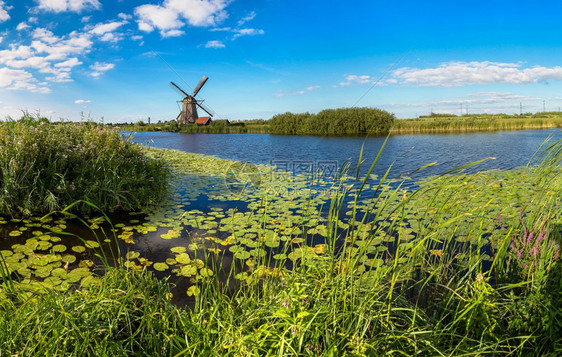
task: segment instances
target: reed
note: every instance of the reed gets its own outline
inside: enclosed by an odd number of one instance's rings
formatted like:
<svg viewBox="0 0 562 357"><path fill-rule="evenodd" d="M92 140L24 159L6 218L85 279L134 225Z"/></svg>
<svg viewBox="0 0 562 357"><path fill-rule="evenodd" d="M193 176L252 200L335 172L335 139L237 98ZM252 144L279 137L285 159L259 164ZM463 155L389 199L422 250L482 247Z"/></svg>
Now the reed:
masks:
<svg viewBox="0 0 562 357"><path fill-rule="evenodd" d="M485 131L538 129L558 128L562 127L562 116L558 113L553 113L549 116L538 114L532 115L516 116L500 115L464 115L460 117L454 116L448 116L423 117L416 119L404 119L396 120L391 131L391 135L412 134L437 133L472 132Z"/></svg>
<svg viewBox="0 0 562 357"><path fill-rule="evenodd" d="M163 161L146 155L142 148L121 137L118 132L92 122L80 123L63 122L59 123L51 123L44 118L24 113L23 117L17 121L10 119L0 125L0 214L20 216L28 216L34 213L42 214L60 210L76 201L87 201L107 212L118 210L139 210L146 206L157 203L167 188L167 179L169 171ZM92 209L87 205L76 205L72 208L77 212L87 213Z"/></svg>

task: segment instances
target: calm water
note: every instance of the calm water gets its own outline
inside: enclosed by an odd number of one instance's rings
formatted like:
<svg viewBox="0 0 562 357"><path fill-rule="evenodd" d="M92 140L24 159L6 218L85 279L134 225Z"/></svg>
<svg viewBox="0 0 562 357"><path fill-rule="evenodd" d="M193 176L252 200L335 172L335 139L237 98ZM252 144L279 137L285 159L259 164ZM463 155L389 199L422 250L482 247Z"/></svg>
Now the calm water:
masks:
<svg viewBox="0 0 562 357"><path fill-rule="evenodd" d="M260 134L190 134L155 132L134 132L132 141L156 147L174 149L260 164L272 164L294 171L313 169L322 169L336 165L340 167L349 159L354 165L364 144L365 170L371 164L383 143L385 138L333 137L287 136ZM442 173L465 164L489 157L495 157L468 170L477 171L493 169L508 169L525 165L548 136L553 136L555 140L562 138L562 130L558 129L540 130L506 131L462 134L403 135L390 137L375 172L380 175L394 162L391 172L391 177L407 175L421 166L436 161L436 165L416 173L411 177L416 178Z"/></svg>

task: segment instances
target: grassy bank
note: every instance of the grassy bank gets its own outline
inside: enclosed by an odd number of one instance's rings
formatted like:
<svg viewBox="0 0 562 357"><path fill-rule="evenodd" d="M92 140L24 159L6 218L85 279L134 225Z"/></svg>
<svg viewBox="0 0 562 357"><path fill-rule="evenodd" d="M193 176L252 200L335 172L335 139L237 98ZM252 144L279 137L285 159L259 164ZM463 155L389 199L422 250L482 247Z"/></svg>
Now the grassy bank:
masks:
<svg viewBox="0 0 562 357"><path fill-rule="evenodd" d="M201 125L180 125L174 120L171 121L147 124L143 122L138 122L134 124L122 124L116 125L120 130L133 131L157 131L172 132L191 133L220 134L262 133L260 134L269 133L269 125L263 120L250 120L230 123L224 120L216 120L205 126Z"/></svg>
<svg viewBox="0 0 562 357"><path fill-rule="evenodd" d="M542 113L522 115L505 115L501 114L493 115L471 115L455 116L439 115L409 119L396 120L391 131L391 135L411 134L452 133L486 131L509 130L541 129L556 128L562 128L562 114L557 112L550 113Z"/></svg>
<svg viewBox="0 0 562 357"><path fill-rule="evenodd" d="M165 238L175 235L180 220L208 233L190 237L190 245L173 247L174 258L152 266L132 251L126 255L123 267L112 269L96 283L58 292L39 279L25 279L18 284L14 271L3 269L0 311L0 350L12 355L205 355L217 356L278 355L329 356L418 355L480 355L555 356L562 353L562 274L560 252L562 241L562 141L547 143L541 166L466 175L458 172L425 180L416 191L406 191L383 180L376 183L351 175L335 182L327 200L317 201L306 181L288 182L289 187L300 188L289 197L278 186L292 178L271 182L263 179L254 192L246 185L234 187L244 191L219 191L224 172L239 167L226 160L167 151L167 160L185 175L176 184L180 190L196 185L195 198L201 193L201 185L209 185L213 199L227 202L248 200L248 210L183 211L178 206L185 202L182 196L168 205L175 213L159 218L170 228ZM174 292L194 296L191 309L181 309L170 304L170 285L154 279L148 270L163 271L174 265L170 272L190 281L188 291ZM248 184L258 182L254 176L245 175ZM10 268L10 256L2 260L4 268ZM315 207L325 203L324 215ZM254 173L265 168L253 167Z"/></svg>
<svg viewBox="0 0 562 357"><path fill-rule="evenodd" d="M188 125L180 126L174 121L156 124L148 124L142 123L119 125L120 130L145 131L162 131L192 133L261 133L299 135L364 135L368 132L372 135L384 135L388 129L384 124L382 130L367 130L367 126L359 120L347 120L346 116L337 114L337 111L324 111L315 116L311 114L295 114L287 113L279 115L269 120L244 120L227 124L220 122L205 126ZM452 133L487 131L562 128L562 114L558 112L516 115L498 114L474 114L458 116L453 115L435 114L414 119L394 119L390 133L394 135L413 134Z"/></svg>
<svg viewBox="0 0 562 357"><path fill-rule="evenodd" d="M115 131L93 123L72 123L68 122L52 123L45 119L26 114L19 121L9 120L0 124L0 214L15 216L28 216L35 213L43 214L59 210L77 201L87 201L108 212L116 210L138 210L148 205L157 203L166 189L168 172L163 161L147 157L140 147L124 139ZM87 212L91 210L91 205L78 204L72 207L74 211Z"/></svg>

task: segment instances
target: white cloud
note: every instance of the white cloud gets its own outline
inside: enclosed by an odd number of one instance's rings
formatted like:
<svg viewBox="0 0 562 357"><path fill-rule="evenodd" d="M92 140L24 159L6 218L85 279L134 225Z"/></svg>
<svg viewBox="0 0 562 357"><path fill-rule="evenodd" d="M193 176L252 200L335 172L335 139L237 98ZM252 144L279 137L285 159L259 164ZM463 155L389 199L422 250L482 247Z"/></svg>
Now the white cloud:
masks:
<svg viewBox="0 0 562 357"><path fill-rule="evenodd" d="M181 30L175 29L171 29L173 30L161 30L160 33L163 38L176 37L178 37L184 34L185 34L185 32Z"/></svg>
<svg viewBox="0 0 562 357"><path fill-rule="evenodd" d="M138 18L137 22L140 30L147 32L151 32L157 27L160 31L168 31L168 30L181 28L184 24L179 20L177 12L168 8L156 5L147 4L135 8L135 14Z"/></svg>
<svg viewBox="0 0 562 357"><path fill-rule="evenodd" d="M37 86L36 81L33 77L31 73L21 69L12 69L4 67L5 68L0 68L0 88L5 87L12 90L18 90L25 89L33 92L44 93L48 93L51 91L45 87L41 87Z"/></svg>
<svg viewBox="0 0 562 357"><path fill-rule="evenodd" d="M160 5L147 4L136 7L134 11L139 30L147 32L151 32L155 29L159 30L162 37L166 37L177 36L183 34L179 29L188 24L192 26L213 26L228 17L225 9L229 2L228 0L166 0Z"/></svg>
<svg viewBox="0 0 562 357"><path fill-rule="evenodd" d="M373 79L368 75L344 75L345 81L338 84L332 86L333 88L350 86L351 85L355 83L356 84L362 85L364 84L373 83Z"/></svg>
<svg viewBox="0 0 562 357"><path fill-rule="evenodd" d="M47 55L46 59L55 61L60 60L66 60L70 55L85 54L91 49L93 43L89 34L72 32L68 38L58 38L48 31L43 29L37 29L34 33L33 37L38 39L31 42L31 46L39 53L46 53Z"/></svg>
<svg viewBox="0 0 562 357"><path fill-rule="evenodd" d="M209 29L209 31L213 32L224 31L230 32L234 30L230 27L217 27Z"/></svg>
<svg viewBox="0 0 562 357"><path fill-rule="evenodd" d="M238 21L238 26L241 26L245 23L254 19L256 15L255 11L253 11L249 13L249 14Z"/></svg>
<svg viewBox="0 0 562 357"><path fill-rule="evenodd" d="M79 100L75 100L74 103L77 104L87 104L92 102L89 100L77 99Z"/></svg>
<svg viewBox="0 0 562 357"><path fill-rule="evenodd" d="M93 34L101 36L109 32L112 32L116 30L122 26L127 23L124 21L122 22L115 22L103 23L99 23L92 28L92 29L88 31Z"/></svg>
<svg viewBox="0 0 562 357"><path fill-rule="evenodd" d="M23 22L21 22L16 26L16 30L19 31L20 31L30 28L30 27L27 23Z"/></svg>
<svg viewBox="0 0 562 357"><path fill-rule="evenodd" d="M303 95L307 92L303 90L299 90L299 91L286 92L284 91L279 91L273 95L277 96L275 97L281 97L290 96Z"/></svg>
<svg viewBox="0 0 562 357"><path fill-rule="evenodd" d="M502 83L515 84L533 83L551 80L562 80L562 67L559 66L551 67L536 66L524 69L520 63L504 63L484 61L480 62L472 61L474 62L452 62L444 63L437 67L424 69L406 67L398 69L393 72L394 78L400 84L416 86L440 86L447 87L480 84Z"/></svg>
<svg viewBox="0 0 562 357"><path fill-rule="evenodd" d="M80 65L83 63L76 58L74 57L72 58L71 58L66 61L58 63L53 66L58 67L62 67L69 68Z"/></svg>
<svg viewBox="0 0 562 357"><path fill-rule="evenodd" d="M28 68L41 69L45 68L49 66L49 62L43 57L38 56L34 56L24 59L16 59L8 60L5 62L9 67L16 68Z"/></svg>
<svg viewBox="0 0 562 357"><path fill-rule="evenodd" d="M165 0L164 5L178 12L182 17L186 19L189 24L193 26L211 26L222 21L228 16L225 9L229 2L228 0Z"/></svg>
<svg viewBox="0 0 562 357"><path fill-rule="evenodd" d="M0 68L0 87L7 87L11 85L15 81L23 81L27 80L32 79L32 75L24 70L17 69L17 70L4 67L5 68Z"/></svg>
<svg viewBox="0 0 562 357"><path fill-rule="evenodd" d="M348 75L345 77L348 82L354 82L360 84L364 84L371 83L372 81L371 77L368 75Z"/></svg>
<svg viewBox="0 0 562 357"><path fill-rule="evenodd" d="M10 19L10 15L8 14L8 10L10 10L12 8L4 3L4 1L0 0L0 23L6 21Z"/></svg>
<svg viewBox="0 0 562 357"><path fill-rule="evenodd" d="M101 3L97 0L38 0L38 9L58 13L67 11L79 13L84 10L99 10L101 7Z"/></svg>
<svg viewBox="0 0 562 357"><path fill-rule="evenodd" d="M95 64L90 66L90 69L94 70L90 74L92 77L97 78L107 71L112 69L116 66L112 63L109 63L95 62Z"/></svg>
<svg viewBox="0 0 562 357"><path fill-rule="evenodd" d="M223 42L222 41L212 40L213 41L209 41L205 44L205 48L224 48L225 46Z"/></svg>
<svg viewBox="0 0 562 357"><path fill-rule="evenodd" d="M277 93L273 94L277 97L292 96L299 95L303 95L307 93L308 90L308 92L316 90L322 88L319 86L310 86L306 88L304 89L306 90L290 91L285 91L279 90Z"/></svg>
<svg viewBox="0 0 562 357"><path fill-rule="evenodd" d="M50 31L46 29L42 28L38 28L33 31L32 38L41 40L42 41L47 43L52 44L59 41L61 39L60 38L56 36Z"/></svg>
<svg viewBox="0 0 562 357"><path fill-rule="evenodd" d="M105 23L99 23L94 26L86 26L88 33L94 35L99 36L98 39L105 42L117 42L123 39L123 33L114 32L124 25L128 23L125 19L124 21L116 21Z"/></svg>
<svg viewBox="0 0 562 357"><path fill-rule="evenodd" d="M247 36L260 35L264 34L264 30L260 29L248 28L244 28L246 29L238 29L232 30L236 33L233 35L233 39L235 39L242 36Z"/></svg>
<svg viewBox="0 0 562 357"><path fill-rule="evenodd" d="M523 103L523 108L527 108L534 103L541 102L540 106L542 111L542 98L535 97L508 92L478 92L441 100L421 102L392 103L384 104L384 107L389 109L394 108L415 110L419 113L428 113L426 112L457 114L466 114L468 109L469 112L488 113L519 113L520 107L520 103Z"/></svg>
<svg viewBox="0 0 562 357"><path fill-rule="evenodd" d="M131 20L134 17L131 15L123 13L119 13L118 16L120 18L125 21Z"/></svg>

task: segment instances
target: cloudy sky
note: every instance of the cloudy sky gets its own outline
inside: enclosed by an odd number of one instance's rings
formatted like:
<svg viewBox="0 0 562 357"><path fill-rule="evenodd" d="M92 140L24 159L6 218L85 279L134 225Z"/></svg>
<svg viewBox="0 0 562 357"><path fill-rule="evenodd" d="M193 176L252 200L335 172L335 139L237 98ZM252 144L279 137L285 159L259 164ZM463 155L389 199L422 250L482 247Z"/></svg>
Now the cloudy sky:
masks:
<svg viewBox="0 0 562 357"><path fill-rule="evenodd" d="M0 118L20 116L22 111L38 112L52 119L78 120L83 116L107 122L131 122L151 117L153 121L174 119L178 112L179 93L169 85L172 80L189 93L204 74L210 78L198 95L221 118L236 119L267 118L282 112L316 112L326 108L365 106L385 109L403 118L435 112L461 113L502 112L513 113L561 110L562 102L562 29L559 24L562 1L478 1L270 0L0 0Z"/></svg>

